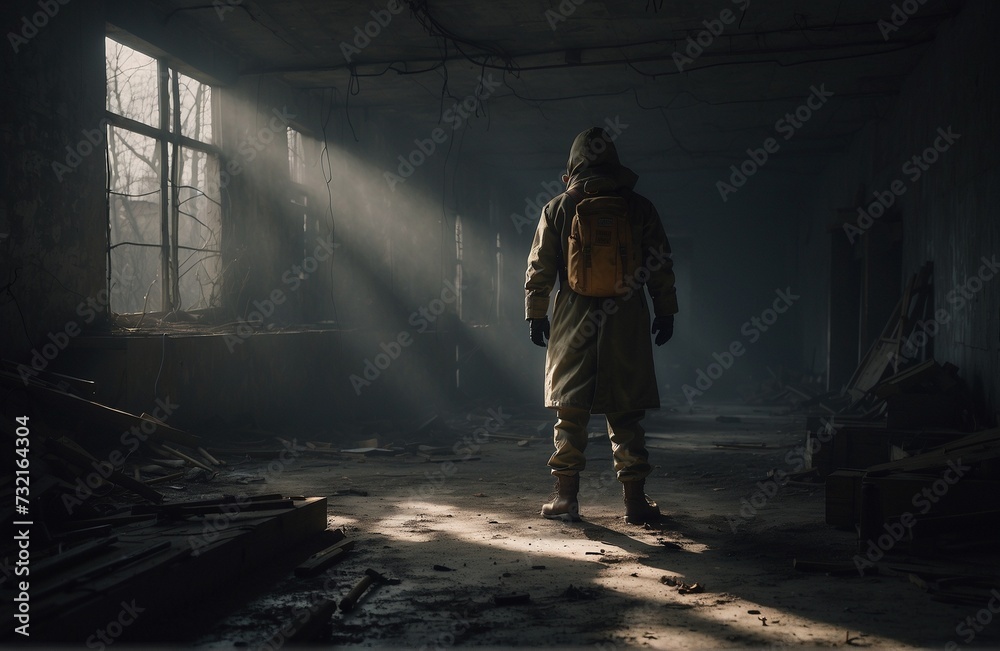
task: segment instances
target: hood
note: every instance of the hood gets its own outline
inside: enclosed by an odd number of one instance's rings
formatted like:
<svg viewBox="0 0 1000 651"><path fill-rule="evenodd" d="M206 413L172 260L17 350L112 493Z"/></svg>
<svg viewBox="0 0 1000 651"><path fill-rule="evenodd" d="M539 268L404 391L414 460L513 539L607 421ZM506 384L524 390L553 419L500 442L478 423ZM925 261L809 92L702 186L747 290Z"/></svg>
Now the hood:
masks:
<svg viewBox="0 0 1000 651"><path fill-rule="evenodd" d="M639 177L631 170L621 165L614 142L602 127L592 127L578 134L572 144L567 164L568 188L591 179L601 178L600 190L616 190L623 187L633 189Z"/></svg>

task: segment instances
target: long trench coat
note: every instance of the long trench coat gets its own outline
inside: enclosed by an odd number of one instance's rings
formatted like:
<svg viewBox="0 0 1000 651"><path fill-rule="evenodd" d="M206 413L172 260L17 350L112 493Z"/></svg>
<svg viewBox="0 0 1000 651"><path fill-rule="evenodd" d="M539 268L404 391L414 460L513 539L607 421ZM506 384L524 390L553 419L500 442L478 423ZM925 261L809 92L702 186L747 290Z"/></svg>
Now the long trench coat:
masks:
<svg viewBox="0 0 1000 651"><path fill-rule="evenodd" d="M552 199L543 208L529 255L526 276L526 319L546 317L552 292L558 279L545 365L545 407L556 408L566 406L587 409L592 413L607 413L656 408L660 406L652 354L649 310L643 285L648 292L655 316L668 316L678 311L669 242L656 210L649 200L633 191L637 177L631 170L620 165L612 148L612 156L584 166L574 165L575 151L571 153L568 171L579 170L569 176L568 191ZM632 231L635 273L624 285L629 291L624 295L611 298L588 297L575 293L568 287L565 260L572 219L585 186L587 191L616 192L627 198Z"/></svg>

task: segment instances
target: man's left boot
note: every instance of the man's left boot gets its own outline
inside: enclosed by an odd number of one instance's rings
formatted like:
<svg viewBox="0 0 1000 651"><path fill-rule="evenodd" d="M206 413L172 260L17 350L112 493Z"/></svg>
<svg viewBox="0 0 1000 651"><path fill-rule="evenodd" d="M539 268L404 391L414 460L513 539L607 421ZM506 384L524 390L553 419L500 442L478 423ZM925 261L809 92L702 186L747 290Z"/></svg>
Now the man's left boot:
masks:
<svg viewBox="0 0 1000 651"><path fill-rule="evenodd" d="M623 487L625 508L625 521L630 524L639 525L658 520L662 515L656 503L651 501L646 495L644 491L645 480L622 482Z"/></svg>

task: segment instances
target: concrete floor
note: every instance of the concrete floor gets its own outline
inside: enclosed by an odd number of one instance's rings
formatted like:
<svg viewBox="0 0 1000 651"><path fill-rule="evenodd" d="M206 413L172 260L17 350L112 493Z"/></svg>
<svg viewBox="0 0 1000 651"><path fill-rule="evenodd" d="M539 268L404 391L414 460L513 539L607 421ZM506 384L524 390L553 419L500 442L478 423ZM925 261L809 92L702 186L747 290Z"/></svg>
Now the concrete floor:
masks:
<svg viewBox="0 0 1000 651"><path fill-rule="evenodd" d="M240 585L226 586L209 610L200 609L203 625L191 627L188 643L204 648L278 648L285 640L279 629L325 599L340 599L368 567L402 582L373 589L353 613L333 615L331 640L336 646L414 648L548 646L607 649L633 647L701 649L792 646L811 647L932 648L947 645L1000 646L1000 626L981 626L970 641L962 622L981 607L937 603L902 576L831 576L795 571L792 559L850 561L856 550L855 535L823 524L823 487L785 485L767 498L758 485L769 469L794 470L805 439L804 420L746 407L718 406L687 414L665 411L651 413L647 421L655 469L646 490L669 516L659 528L647 529L623 524L620 488L610 475L610 450L605 437L591 442L580 504L585 522L570 524L544 520L537 513L552 486L544 464L550 451L546 440L524 447L492 435L478 451L480 460L444 465L412 457L314 460L303 456L249 491L329 496L329 526L345 528L358 545L348 558L319 578L294 578L290 569L323 544L294 550ZM522 413L501 408L506 420L494 435L530 436L549 418L545 409ZM488 422L485 408L449 420L457 436L466 437ZM493 596L527 592L529 604L498 607ZM704 591L685 594L662 578L703 586ZM760 449L720 449L713 442L764 444ZM718 423L719 414L741 417L738 423ZM334 494L348 488L369 492L367 496ZM232 491L218 480L204 488ZM604 418L595 417L591 429L599 431Z"/></svg>

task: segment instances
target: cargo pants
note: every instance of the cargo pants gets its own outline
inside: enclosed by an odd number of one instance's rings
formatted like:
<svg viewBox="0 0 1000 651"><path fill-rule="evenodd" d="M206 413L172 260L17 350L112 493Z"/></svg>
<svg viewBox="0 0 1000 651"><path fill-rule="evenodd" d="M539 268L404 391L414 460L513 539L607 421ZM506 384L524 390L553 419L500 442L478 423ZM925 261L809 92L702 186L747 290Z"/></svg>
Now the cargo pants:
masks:
<svg viewBox="0 0 1000 651"><path fill-rule="evenodd" d="M619 482L627 482L645 479L652 469L648 461L648 452L645 446L645 431L641 424L645 410L637 410L606 414L615 470ZM558 407L553 439L555 450L548 462L552 475L574 475L585 469L586 463L585 451L588 443L587 426L591 416L589 410L570 407Z"/></svg>

